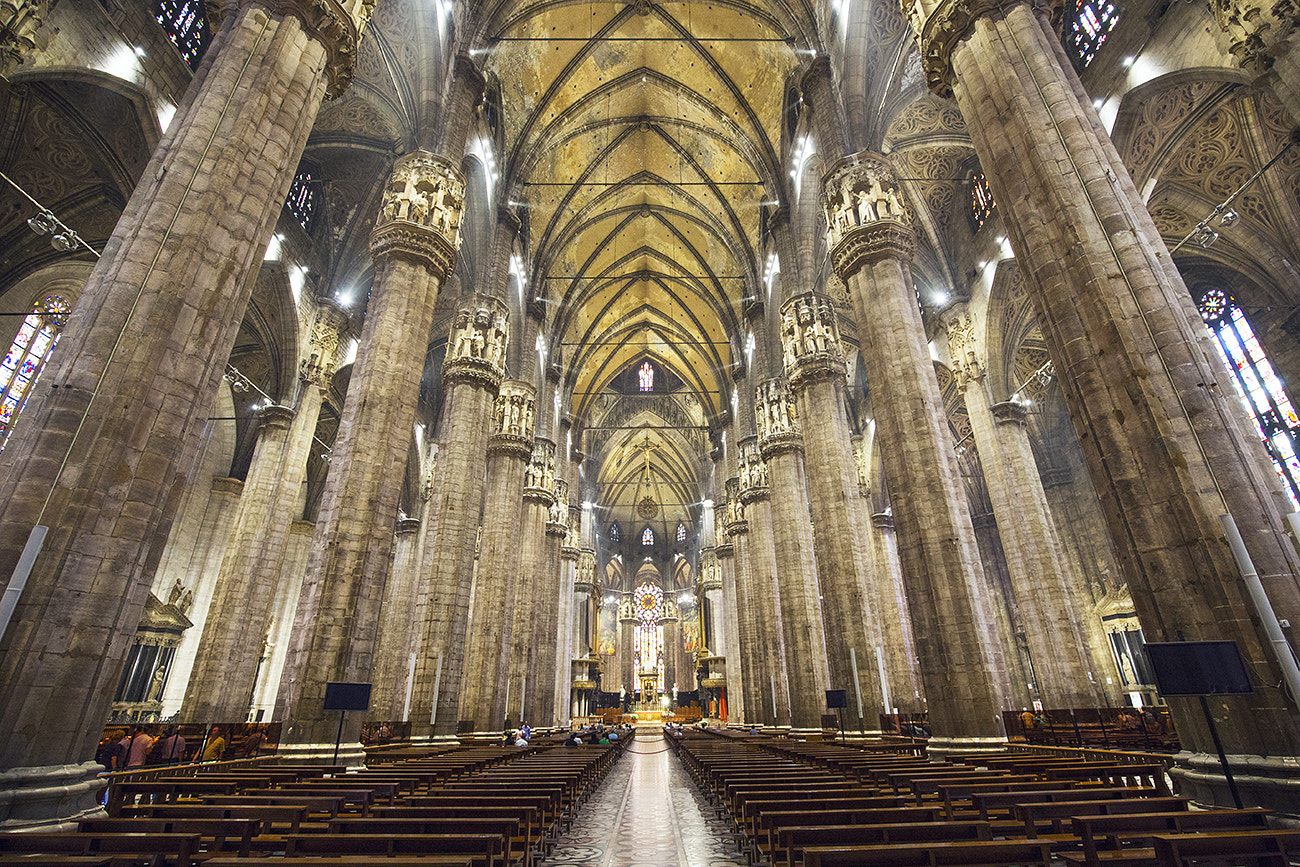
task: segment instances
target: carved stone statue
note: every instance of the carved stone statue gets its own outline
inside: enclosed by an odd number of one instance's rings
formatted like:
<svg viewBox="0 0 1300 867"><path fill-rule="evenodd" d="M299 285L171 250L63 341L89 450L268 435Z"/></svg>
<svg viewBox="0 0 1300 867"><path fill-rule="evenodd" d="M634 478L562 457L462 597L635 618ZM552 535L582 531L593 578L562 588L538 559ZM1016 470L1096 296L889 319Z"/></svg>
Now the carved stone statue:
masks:
<svg viewBox="0 0 1300 867"><path fill-rule="evenodd" d="M155 671L151 679L146 701L155 702L160 700L165 676L165 667L159 666Z"/></svg>

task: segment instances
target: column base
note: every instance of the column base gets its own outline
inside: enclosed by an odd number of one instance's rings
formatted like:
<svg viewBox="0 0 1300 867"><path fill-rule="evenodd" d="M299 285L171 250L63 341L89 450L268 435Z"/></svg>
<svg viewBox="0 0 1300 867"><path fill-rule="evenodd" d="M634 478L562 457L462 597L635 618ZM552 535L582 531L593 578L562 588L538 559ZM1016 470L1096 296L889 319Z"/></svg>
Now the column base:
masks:
<svg viewBox="0 0 1300 867"><path fill-rule="evenodd" d="M1235 754L1227 757L1235 785L1245 807L1263 807L1276 814L1269 820L1288 827L1300 827L1300 760L1293 756L1266 756ZM1176 766L1169 772L1178 794L1192 798L1197 806L1208 808L1233 808L1234 801L1217 755L1184 751L1175 756Z"/></svg>
<svg viewBox="0 0 1300 867"><path fill-rule="evenodd" d="M448 745L459 745L459 740L456 735L450 734L434 734L436 735L413 736L409 739L411 744L420 746L425 745L445 746Z"/></svg>
<svg viewBox="0 0 1300 867"><path fill-rule="evenodd" d="M16 768L0 772L0 831L23 830L58 831L75 830L78 820L105 816L100 800L108 782L98 776L105 769L95 761L77 764Z"/></svg>
<svg viewBox="0 0 1300 867"><path fill-rule="evenodd" d="M927 743L927 757L935 761L943 761L950 757L975 753L1006 750L1008 740L1004 737L931 737Z"/></svg>
<svg viewBox="0 0 1300 867"><path fill-rule="evenodd" d="M338 745L337 761L335 761L336 744L332 743L302 744L280 744L276 756L287 763L328 765L339 764L351 770L365 768L365 748L358 742L344 742Z"/></svg>

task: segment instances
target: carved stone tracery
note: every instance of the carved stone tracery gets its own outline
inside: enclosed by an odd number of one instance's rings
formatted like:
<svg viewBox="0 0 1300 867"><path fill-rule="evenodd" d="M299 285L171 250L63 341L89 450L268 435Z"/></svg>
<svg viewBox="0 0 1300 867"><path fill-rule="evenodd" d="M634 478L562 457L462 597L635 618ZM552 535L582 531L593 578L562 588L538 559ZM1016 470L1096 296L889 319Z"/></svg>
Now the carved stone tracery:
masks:
<svg viewBox="0 0 1300 867"><path fill-rule="evenodd" d="M892 168L885 156L861 151L837 161L824 176L828 240L835 274L846 281L864 265L888 257L910 259L915 250L915 236Z"/></svg>
<svg viewBox="0 0 1300 867"><path fill-rule="evenodd" d="M756 389L755 411L759 445L763 459L791 450L802 450L802 438L797 418L795 406L784 380L777 377L760 382ZM766 472L764 467L764 484L766 481Z"/></svg>
<svg viewBox="0 0 1300 867"><path fill-rule="evenodd" d="M420 261L444 279L453 271L460 242L459 228L464 205L465 185L459 170L446 160L425 151L416 151L398 159L385 189L378 219L370 240L371 250L376 259L388 255L400 255Z"/></svg>
<svg viewBox="0 0 1300 867"><path fill-rule="evenodd" d="M534 438L535 390L529 383L512 380L502 383L494 404L494 416L488 448L490 452L507 453L522 459L531 459L534 454ZM553 480L553 444L551 444L552 476Z"/></svg>

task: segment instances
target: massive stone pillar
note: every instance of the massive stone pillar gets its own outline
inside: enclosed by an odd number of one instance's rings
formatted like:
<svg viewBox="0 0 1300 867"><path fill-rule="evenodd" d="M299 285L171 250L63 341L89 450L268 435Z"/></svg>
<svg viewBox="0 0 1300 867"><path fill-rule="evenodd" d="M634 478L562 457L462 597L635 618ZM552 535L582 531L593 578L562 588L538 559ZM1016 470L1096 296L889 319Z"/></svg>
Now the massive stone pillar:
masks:
<svg viewBox="0 0 1300 867"><path fill-rule="evenodd" d="M740 440L738 503L744 508L740 513L749 534L744 553L747 564L746 586L737 589L739 593L750 594L756 633L756 651L755 677L762 717L770 727L789 728L791 724L791 704L788 657L783 621L787 608L782 599L784 588L778 563L774 524L775 519L767 464L761 455L757 435Z"/></svg>
<svg viewBox="0 0 1300 867"><path fill-rule="evenodd" d="M337 362L340 335L348 323L347 313L328 301L321 305L312 330L309 356L300 365L301 390L296 410L283 406L268 406L261 410L258 439L207 616L181 712L182 718L190 722L243 721L249 708L280 581L289 532L301 491L323 399Z"/></svg>
<svg viewBox="0 0 1300 867"><path fill-rule="evenodd" d="M631 695L639 687L634 668L635 660L635 629L640 624L631 593L621 594L617 608L617 621L619 625L617 652L618 678L618 691ZM614 691L611 685L605 691Z"/></svg>
<svg viewBox="0 0 1300 867"><path fill-rule="evenodd" d="M581 616L580 605L585 606L590 592L588 588L580 594L577 588L577 563L579 555L579 531L580 513L569 505L569 483L563 479L556 479L557 504L547 525L548 539L548 557L553 566L552 583L559 595L556 630L555 676L551 700L555 724L567 727L571 716L570 692L573 679L573 661L580 656L585 657L587 652L581 645L577 625ZM539 671L544 674L547 670L539 664Z"/></svg>
<svg viewBox="0 0 1300 867"><path fill-rule="evenodd" d="M730 502L724 494L714 506L714 528L715 550L722 583L722 607L718 616L722 625L727 652L725 666L727 697L727 721L732 724L753 720L744 671L745 660L753 655L752 613L748 606L749 599L740 599L737 575L738 563L732 538L728 533L727 517L730 510Z"/></svg>
<svg viewBox="0 0 1300 867"><path fill-rule="evenodd" d="M538 716L545 704L543 697L543 678L552 674L555 661L556 619L559 604L554 573L548 572L547 527L555 500L554 488L555 446L550 440L539 438L534 440L531 458L525 471L522 506L518 522L508 528L518 552L518 564L510 578L512 603L506 715L514 724L529 723L539 728L551 725L549 718Z"/></svg>
<svg viewBox="0 0 1300 867"><path fill-rule="evenodd" d="M802 427L817 434L803 439L804 460L816 550L816 563L821 591L831 688L846 690L849 703L842 716L850 731L879 730L878 717L884 705L877 654L884 646L879 619L886 615L876 592L864 530L866 522L858 488L845 400L845 366L834 306L830 299L810 293L793 296L781 305L782 339L786 371Z"/></svg>
<svg viewBox="0 0 1300 867"><path fill-rule="evenodd" d="M508 694L501 686L510 682L511 618L511 583L517 580L516 568L520 560L520 520L526 473L534 446L535 388L528 383L512 380L502 383L494 411L493 435L489 438L483 512L483 536L474 599L473 615L468 631L459 719L471 724L473 733L498 734L505 722Z"/></svg>
<svg viewBox="0 0 1300 867"><path fill-rule="evenodd" d="M98 768L91 760L163 546L254 282L247 275L259 264L323 96L345 90L371 4L365 0L260 3L225 0L214 9L217 26L212 45L122 215L63 330L60 345L3 453L0 479L0 572L6 585L0 676L5 698L0 714L0 823L16 827L68 820L97 810Z"/></svg>
<svg viewBox="0 0 1300 867"><path fill-rule="evenodd" d="M595 619L598 615L600 589L595 579L595 554L590 548L580 548L576 558L573 588L575 600L575 620L574 624L576 652L570 665L575 672L571 682L571 717L584 717L589 715L596 686L596 679L599 673L599 660L596 651L594 631L596 627ZM576 541L582 541L580 532Z"/></svg>
<svg viewBox="0 0 1300 867"><path fill-rule="evenodd" d="M1239 786L1245 799L1300 814L1300 804L1278 778L1292 774L1277 757L1300 754L1300 716L1279 685L1293 665L1288 641L1272 645L1229 547L1221 515L1233 516L1277 618L1300 623L1296 557L1279 515L1290 507L1185 286L1046 18L1027 3L920 2L913 11L930 88L955 95L994 195L1005 205L1004 220L1084 451L1147 640L1233 639L1255 675L1253 694L1215 699L1211 707L1229 759L1251 768ZM1184 748L1196 754L1179 775L1199 798L1227 799L1209 731L1196 699L1170 698Z"/></svg>
<svg viewBox="0 0 1300 867"><path fill-rule="evenodd" d="M400 488L394 481L402 477L408 454L429 331L439 288L454 266L465 186L454 163L420 150L398 159L388 183L370 243L375 275L358 352L331 461L295 622L294 634L277 702L284 715L281 749L308 756L332 754L338 717L322 707L327 681L370 682L381 606L389 570ZM356 743L363 715L353 714L344 735L350 744Z"/></svg>
<svg viewBox="0 0 1300 867"><path fill-rule="evenodd" d="M991 628L993 621L972 525L909 267L916 242L885 158L865 153L843 159L830 168L826 181L833 265L848 287L854 307L890 495L902 567L936 751L995 745L1003 739L1001 685L1005 683L1002 655Z"/></svg>
<svg viewBox="0 0 1300 867"><path fill-rule="evenodd" d="M771 481L772 524L778 571L782 631L789 688L791 727L795 732L821 732L829 675L824 626L808 504L808 494L803 461L803 445L795 408L785 384L777 378L758 383L755 409L761 454Z"/></svg>
<svg viewBox="0 0 1300 867"><path fill-rule="evenodd" d="M508 338L506 305L496 298L479 295L470 297L457 313L450 332L442 374L445 393L436 479L425 515L433 515L421 557L423 582L417 592L424 598L424 613L416 628L418 640L410 719L413 740L450 739L456 735L467 643L469 601L474 572L484 488L484 465L490 435L497 431L494 408L504 376L504 359Z"/></svg>
<svg viewBox="0 0 1300 867"><path fill-rule="evenodd" d="M370 707L367 718L374 721L395 721L403 719L414 660L410 650L410 633L418 620L414 615L416 608L415 592L418 581L421 521L417 518L399 517L396 526L391 572L385 589L375 650L375 659Z"/></svg>
<svg viewBox="0 0 1300 867"><path fill-rule="evenodd" d="M1036 695L1048 708L1103 706L1105 697L1097 678L1099 671L1090 658L1086 621L1092 619L1070 572L1067 556L1057 538L1026 428L1026 407L1013 400L990 405L983 369L963 339L962 320L949 329L949 349L955 349L953 365L970 419L972 437L979 455L1010 578L1019 623L1024 630Z"/></svg>
<svg viewBox="0 0 1300 867"><path fill-rule="evenodd" d="M726 483L725 517L721 518L719 525L725 535L726 543L718 546L720 562L725 565L729 559L733 564L738 641L736 652L740 675L737 688L745 715L743 721L757 725L767 721L775 725L773 703L764 699L770 692L765 639L760 628L761 611L770 603L774 605L774 597L764 593L764 599L758 598L753 545L739 478L731 478Z"/></svg>
<svg viewBox="0 0 1300 867"><path fill-rule="evenodd" d="M678 671L677 666L678 648L680 644L678 623L680 619L679 605L672 592L665 594L657 623L662 629L664 648L664 665L662 674L665 693L671 696L674 688L677 684Z"/></svg>

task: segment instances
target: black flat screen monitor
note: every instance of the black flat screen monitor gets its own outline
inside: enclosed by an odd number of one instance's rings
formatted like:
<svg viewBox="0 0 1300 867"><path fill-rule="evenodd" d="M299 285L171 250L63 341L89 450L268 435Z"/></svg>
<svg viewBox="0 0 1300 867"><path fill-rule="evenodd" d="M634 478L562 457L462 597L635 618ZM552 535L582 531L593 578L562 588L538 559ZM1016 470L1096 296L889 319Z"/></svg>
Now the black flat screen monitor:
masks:
<svg viewBox="0 0 1300 867"><path fill-rule="evenodd" d="M324 710L367 710L369 705L372 684L366 683L330 682L325 685Z"/></svg>
<svg viewBox="0 0 1300 867"><path fill-rule="evenodd" d="M1253 691L1247 671L1235 641L1200 641L1149 643L1145 646L1154 671L1158 688L1164 696L1241 694Z"/></svg>

